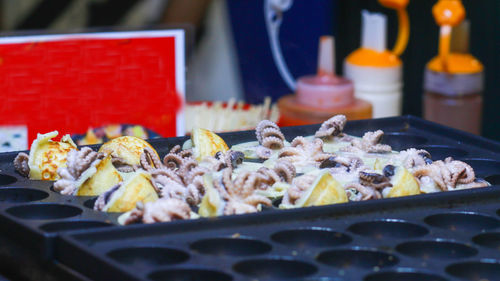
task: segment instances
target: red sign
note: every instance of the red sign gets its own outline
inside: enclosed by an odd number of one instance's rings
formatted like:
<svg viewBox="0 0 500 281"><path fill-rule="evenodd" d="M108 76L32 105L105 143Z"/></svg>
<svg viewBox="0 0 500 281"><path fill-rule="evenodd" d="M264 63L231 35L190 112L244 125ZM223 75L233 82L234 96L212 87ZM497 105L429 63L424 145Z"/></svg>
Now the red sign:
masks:
<svg viewBox="0 0 500 281"><path fill-rule="evenodd" d="M164 31L149 31L64 35L9 37L0 38L0 91L2 99L0 106L0 125L28 125L29 144L36 137L36 133L45 133L57 129L61 135L68 133L84 133L88 128L117 123L139 124L151 129L166 137L183 134L183 119L179 118L184 98L185 81L184 34L182 30L168 30Z"/></svg>

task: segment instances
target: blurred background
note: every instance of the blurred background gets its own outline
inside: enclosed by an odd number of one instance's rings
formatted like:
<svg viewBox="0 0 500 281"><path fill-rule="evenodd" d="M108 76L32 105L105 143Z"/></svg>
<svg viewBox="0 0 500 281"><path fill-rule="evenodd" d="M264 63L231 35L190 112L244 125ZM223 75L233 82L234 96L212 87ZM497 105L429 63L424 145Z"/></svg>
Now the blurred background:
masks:
<svg viewBox="0 0 500 281"><path fill-rule="evenodd" d="M187 29L187 63L186 97L188 101L227 101L231 99L257 104L263 103L267 96L274 102L293 91L287 76L293 80L305 75L317 73L318 39L323 35L334 35L336 44L335 61L337 74L342 74L344 59L360 45L361 11L380 12L387 16L387 45L390 49L394 44L398 30L398 20L395 12L382 6L375 0L295 0L291 6L270 15L265 10L265 0L38 0L2 0L0 7L0 28L6 34L22 31L55 32L69 32L86 29L107 30L115 28L134 29L181 26ZM500 141L500 130L496 129L496 122L500 120L500 86L500 0L463 0L470 23L470 52L484 64L485 78L482 135ZM439 29L430 11L437 0L411 0L408 6L411 28L408 47L401 57L403 64L403 90L402 113L422 116L423 76L425 65L437 54ZM280 73L271 46L272 35L278 38L287 74ZM279 34L274 28L279 19Z"/></svg>

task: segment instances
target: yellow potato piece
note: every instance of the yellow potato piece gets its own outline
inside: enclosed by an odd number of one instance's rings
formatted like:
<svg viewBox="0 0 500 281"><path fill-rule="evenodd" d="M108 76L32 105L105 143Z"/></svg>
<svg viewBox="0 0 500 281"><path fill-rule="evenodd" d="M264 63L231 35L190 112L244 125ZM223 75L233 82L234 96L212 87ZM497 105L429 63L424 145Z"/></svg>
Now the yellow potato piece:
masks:
<svg viewBox="0 0 500 281"><path fill-rule="evenodd" d="M107 212L125 212L131 210L135 207L137 202L141 201L145 203L154 201L158 200L158 196L152 184L148 175L142 172L137 172L123 184L112 196L119 196L119 198L112 198L112 200L109 204L106 209Z"/></svg>
<svg viewBox="0 0 500 281"><path fill-rule="evenodd" d="M155 150L149 143L142 139L132 136L123 136L111 140L107 142L100 147L99 152L101 152L122 158L127 164L132 165L140 165L140 157L146 147L151 148L157 154Z"/></svg>
<svg viewBox="0 0 500 281"><path fill-rule="evenodd" d="M76 146L69 136L70 135L65 135L59 142L50 140L58 135L57 130L46 134L38 134L37 139L32 144L29 156L29 160L28 164L30 168L29 178L33 180L57 180L61 177L57 174L57 168L66 167L66 158L69 151L77 148Z"/></svg>
<svg viewBox="0 0 500 281"><path fill-rule="evenodd" d="M222 214L223 207L223 203L218 191L214 187L212 182L212 178L210 174L205 174L203 177L205 189L205 194L199 207L198 214L202 217L214 217L218 215Z"/></svg>
<svg viewBox="0 0 500 281"><path fill-rule="evenodd" d="M341 184L336 180L333 177L328 171L324 171L317 177L315 181L307 192L296 204L300 206L317 206L333 204L339 203L343 203L348 201L347 195Z"/></svg>
<svg viewBox="0 0 500 281"><path fill-rule="evenodd" d="M226 143L221 137L209 130L198 128L192 130L191 140L193 144L196 157L197 160L200 161L205 157L210 156L214 156L217 152L222 151L220 152L225 152L229 149Z"/></svg>
<svg viewBox="0 0 500 281"><path fill-rule="evenodd" d="M399 197L404 196L415 195L420 194L420 188L417 180L408 170L403 167L397 167L396 172L391 181L393 186L389 193L387 197Z"/></svg>
<svg viewBox="0 0 500 281"><path fill-rule="evenodd" d="M116 169L112 164L110 156L107 156L100 162L96 166L96 172L86 180L83 183L79 188L76 194L78 196L92 196L99 195L103 193L123 180L119 173Z"/></svg>

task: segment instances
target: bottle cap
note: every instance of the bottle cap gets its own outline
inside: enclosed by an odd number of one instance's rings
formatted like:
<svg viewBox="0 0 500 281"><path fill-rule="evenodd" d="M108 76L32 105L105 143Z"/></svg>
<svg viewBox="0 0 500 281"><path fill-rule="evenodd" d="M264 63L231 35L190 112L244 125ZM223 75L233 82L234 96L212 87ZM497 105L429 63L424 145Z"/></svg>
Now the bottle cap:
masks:
<svg viewBox="0 0 500 281"><path fill-rule="evenodd" d="M397 67L401 65L401 60L393 53L386 49L386 38L387 34L386 30L387 20L385 15L378 13L371 13L363 9L362 16L361 47L349 55L346 59L348 63L361 66L384 67Z"/></svg>

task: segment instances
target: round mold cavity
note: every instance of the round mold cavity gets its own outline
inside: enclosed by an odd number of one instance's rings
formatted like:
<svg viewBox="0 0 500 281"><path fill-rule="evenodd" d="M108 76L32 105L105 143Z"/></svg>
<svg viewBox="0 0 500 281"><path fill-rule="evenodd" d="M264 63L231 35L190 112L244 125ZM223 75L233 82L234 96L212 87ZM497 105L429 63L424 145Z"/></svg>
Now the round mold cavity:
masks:
<svg viewBox="0 0 500 281"><path fill-rule="evenodd" d="M48 193L40 190L35 189L21 188L0 188L0 202L15 203L22 203L42 200L48 197L49 195Z"/></svg>
<svg viewBox="0 0 500 281"><path fill-rule="evenodd" d="M235 271L248 276L264 280L277 279L302 278L313 274L317 272L317 268L313 265L308 263L290 259L274 258L270 258L266 259L258 259L242 261L232 267Z"/></svg>
<svg viewBox="0 0 500 281"><path fill-rule="evenodd" d="M464 280L479 281L484 281L488 280L491 281L495 280L499 280L500 272L500 263L493 261L490 262L484 261L482 262L470 262L456 263L451 265L446 268L446 272L453 276L457 277Z"/></svg>
<svg viewBox="0 0 500 281"><path fill-rule="evenodd" d="M500 232L495 232L491 233L484 233L477 235L472 238L472 241L476 244L486 247L498 250L500 251Z"/></svg>
<svg viewBox="0 0 500 281"><path fill-rule="evenodd" d="M359 268L367 269L376 268L382 268L392 266L398 263L399 259L395 256L390 254L375 250L353 249L342 249L338 250L331 250L320 253L316 258L319 262L327 265L342 269Z"/></svg>
<svg viewBox="0 0 500 281"><path fill-rule="evenodd" d="M437 275L425 273L415 272L404 272L388 271L386 272L376 273L367 276L363 281L446 281L448 280Z"/></svg>
<svg viewBox="0 0 500 281"><path fill-rule="evenodd" d="M199 240L191 244L190 248L200 253L204 254L222 256L246 256L263 254L271 251L272 247L268 244L264 242L252 239L244 238L211 238L209 239Z"/></svg>
<svg viewBox="0 0 500 281"><path fill-rule="evenodd" d="M500 174L498 175L494 175L486 177L485 180L491 184L492 185L500 185Z"/></svg>
<svg viewBox="0 0 500 281"><path fill-rule="evenodd" d="M34 204L17 206L7 209L7 213L19 218L23 219L34 220L57 219L67 218L76 216L81 214L83 212L80 208L68 205L57 204L53 203L47 204Z"/></svg>
<svg viewBox="0 0 500 281"><path fill-rule="evenodd" d="M278 243L298 248L321 247L331 247L346 244L353 240L347 235L342 233L329 230L325 229L315 228L310 228L308 229L298 229L286 230L274 233L271 237L272 240Z"/></svg>
<svg viewBox="0 0 500 281"><path fill-rule="evenodd" d="M423 259L453 259L470 257L475 255L479 252L477 250L469 246L463 244L447 241L412 241L399 244L396 248L397 251L408 256Z"/></svg>
<svg viewBox="0 0 500 281"><path fill-rule="evenodd" d="M478 232L486 230L495 228L500 226L500 221L492 217L484 215L472 213L442 213L428 216L424 220L426 223L432 226L445 229L452 231L469 232Z"/></svg>
<svg viewBox="0 0 500 281"><path fill-rule="evenodd" d="M468 155L468 152L464 150L460 149L456 147L443 145L428 145L424 146L419 146L418 149L423 149L427 151L431 154L433 160L442 160L448 157L459 158L460 158L464 157Z"/></svg>
<svg viewBox="0 0 500 281"><path fill-rule="evenodd" d="M424 227L416 224L403 221L399 220L379 220L377 221L371 221L355 223L348 228L348 230L356 234L369 237L378 239L395 238L409 238L420 237L428 234L428 230Z"/></svg>
<svg viewBox="0 0 500 281"><path fill-rule="evenodd" d="M40 229L46 232L58 232L74 230L94 228L104 227L111 226L111 224L103 222L97 221L85 221L79 220L77 221L66 221L50 223L45 224L41 226L40 225Z"/></svg>
<svg viewBox="0 0 500 281"><path fill-rule="evenodd" d="M418 135L405 133L388 133L383 136L382 143L387 144L391 146L393 150L399 150L397 151L404 150L410 148L427 143L427 138Z"/></svg>
<svg viewBox="0 0 500 281"><path fill-rule="evenodd" d="M157 266L177 264L187 261L189 259L189 255L184 252L179 250L161 247L151 246L145 247L134 247L118 249L108 252L107 255L114 260L122 264L130 266Z"/></svg>
<svg viewBox="0 0 500 281"><path fill-rule="evenodd" d="M184 269L179 269L163 270L154 272L148 275L148 279L156 281L182 281L180 280L198 281L214 280L223 281L230 281L234 279L231 276L225 273L216 270L183 268Z"/></svg>
<svg viewBox="0 0 500 281"><path fill-rule="evenodd" d="M473 159L461 159L461 161L463 161L469 164L474 170L477 177L479 177L484 178L492 175L496 175L500 174L500 161L489 159L481 159L475 158Z"/></svg>
<svg viewBox="0 0 500 281"><path fill-rule="evenodd" d="M16 182L18 180L14 177L9 175L1 174L0 175L0 185L8 185Z"/></svg>
<svg viewBox="0 0 500 281"><path fill-rule="evenodd" d="M98 197L94 197L96 198L92 198L87 200L82 204L87 208L92 209L94 209L94 206L96 201Z"/></svg>

